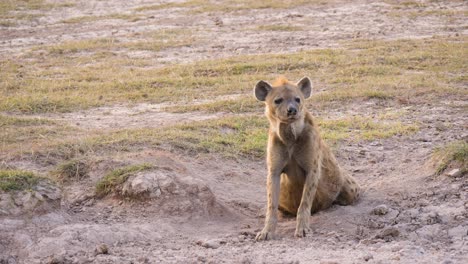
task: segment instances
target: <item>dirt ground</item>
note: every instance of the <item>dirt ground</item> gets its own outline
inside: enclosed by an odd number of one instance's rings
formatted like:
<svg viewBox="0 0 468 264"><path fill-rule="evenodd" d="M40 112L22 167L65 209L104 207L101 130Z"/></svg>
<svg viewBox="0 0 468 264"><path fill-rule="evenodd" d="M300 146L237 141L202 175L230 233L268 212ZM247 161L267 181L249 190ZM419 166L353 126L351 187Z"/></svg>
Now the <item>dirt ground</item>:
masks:
<svg viewBox="0 0 468 264"><path fill-rule="evenodd" d="M361 200L354 206L334 206L311 217L312 235L302 239L294 238L295 218L280 216L277 240L256 243L254 237L263 225L266 196L266 165L263 160L229 159L211 154L190 156L175 151L147 148L142 151L110 153L97 157L91 166L90 178L63 186L60 191L63 197L33 212L17 215L0 215L0 263L365 263L468 263L468 176L450 177L444 174L436 176L431 156L433 149L452 141L468 139L467 97L416 105L403 105L375 100L323 109L313 109L314 115L332 117L375 114L404 110L403 122L417 122L420 128L415 134L365 142L340 144L334 152L342 166L356 177L365 190ZM188 15L179 7L145 11L137 22L111 19L72 24L60 22L78 16L126 13L131 9L155 3L144 0L94 1L77 1L75 6L44 11L46 15L8 27L0 27L0 56L17 56L32 46L107 36L126 39L150 30L179 28L195 31L202 40L192 45L163 49L153 60L153 67L244 54L287 53L315 48L338 47L348 39L395 39L440 36L467 35L468 26L466 17L453 20L429 12L435 10L468 11L465 1L423 1L425 5L409 5L405 7L412 12L428 12L427 16L395 16L392 4L400 1L333 1L290 8L245 10L229 12L205 12ZM169 113L164 111L165 104L137 104L132 106L114 105L67 113L35 114L92 132L134 127L162 127L178 123L213 119L228 113ZM158 188L171 190L166 194L155 193L157 199L138 201L112 198L98 199L92 192L96 182L111 167L149 161L156 168L139 176L159 182ZM8 165L42 172L51 170L46 163L35 160L8 160ZM284 24L301 27L306 31L258 31L257 26ZM151 56L142 52L128 53L131 58ZM43 190L47 198L56 190Z"/></svg>

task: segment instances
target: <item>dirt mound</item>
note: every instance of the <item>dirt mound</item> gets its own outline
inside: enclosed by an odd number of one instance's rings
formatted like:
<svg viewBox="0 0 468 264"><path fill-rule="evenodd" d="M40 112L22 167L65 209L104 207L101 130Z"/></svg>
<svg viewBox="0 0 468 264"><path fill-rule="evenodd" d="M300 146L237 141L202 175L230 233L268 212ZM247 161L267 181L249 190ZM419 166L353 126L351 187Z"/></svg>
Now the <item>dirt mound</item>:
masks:
<svg viewBox="0 0 468 264"><path fill-rule="evenodd" d="M60 203L62 196L61 190L54 184L50 181L45 179L39 182L29 190L11 191L6 192L0 191L0 216L5 216L12 215L14 216L32 212L39 213L44 213L60 207Z"/></svg>
<svg viewBox="0 0 468 264"><path fill-rule="evenodd" d="M166 214L175 215L184 215L188 214L197 215L208 215L222 211L222 206L217 202L213 193L209 187L201 181L189 176L181 176L171 171L163 170L154 170L141 172L129 177L122 187L121 193L126 197L140 199L151 199L154 208Z"/></svg>

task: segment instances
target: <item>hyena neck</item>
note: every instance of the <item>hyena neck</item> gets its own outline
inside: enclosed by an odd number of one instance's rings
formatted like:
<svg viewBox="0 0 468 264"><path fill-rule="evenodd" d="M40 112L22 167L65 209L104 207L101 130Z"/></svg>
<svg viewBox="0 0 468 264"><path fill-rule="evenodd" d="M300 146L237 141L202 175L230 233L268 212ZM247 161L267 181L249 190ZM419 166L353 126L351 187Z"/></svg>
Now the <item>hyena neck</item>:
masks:
<svg viewBox="0 0 468 264"><path fill-rule="evenodd" d="M277 120L270 120L270 126L273 130L276 135L281 141L287 145L290 144L295 143L303 132L305 123L304 118L301 118L291 123L288 123L280 122Z"/></svg>

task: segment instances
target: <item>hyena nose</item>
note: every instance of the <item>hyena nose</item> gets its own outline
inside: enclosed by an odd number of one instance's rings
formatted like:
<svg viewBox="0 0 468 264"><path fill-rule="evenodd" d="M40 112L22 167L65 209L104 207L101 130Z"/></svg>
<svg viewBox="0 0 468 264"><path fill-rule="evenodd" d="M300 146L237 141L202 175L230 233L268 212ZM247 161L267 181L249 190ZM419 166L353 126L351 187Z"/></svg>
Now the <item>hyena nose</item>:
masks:
<svg viewBox="0 0 468 264"><path fill-rule="evenodd" d="M297 109L294 107L289 107L287 110L288 115L296 115L297 113Z"/></svg>

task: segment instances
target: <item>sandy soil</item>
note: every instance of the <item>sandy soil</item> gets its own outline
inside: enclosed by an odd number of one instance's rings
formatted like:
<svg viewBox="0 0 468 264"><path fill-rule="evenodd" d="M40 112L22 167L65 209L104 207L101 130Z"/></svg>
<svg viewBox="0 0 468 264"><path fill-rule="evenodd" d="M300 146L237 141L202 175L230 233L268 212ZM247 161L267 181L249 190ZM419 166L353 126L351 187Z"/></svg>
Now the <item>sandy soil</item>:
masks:
<svg viewBox="0 0 468 264"><path fill-rule="evenodd" d="M277 240L258 243L254 241L255 234L263 225L263 210L266 202L265 185L266 166L264 161L230 160L211 155L189 156L151 149L136 152L112 153L100 157L93 163L90 178L63 186L62 200L40 210L17 216L0 215L0 263L365 263L468 263L468 180L466 176L452 178L445 175L435 176L430 157L433 148L456 139L467 139L468 114L464 111L467 101L445 101L419 106L407 106L370 100L365 104L346 105L324 110L313 109L316 116L371 115L400 110L406 111L402 121L419 122L421 129L416 134L358 144L351 143L339 146L337 157L344 168L352 173L366 190L360 202L353 206L336 206L312 216L313 235L302 239L294 238L295 218L281 216ZM467 19L449 20L441 16L429 16L409 18L390 15L393 10L388 1L336 1L323 5L308 5L291 9L238 11L231 13L205 13L188 16L177 8L142 12L144 19L134 22L103 20L80 24L63 24L61 20L86 15L101 15L123 12L145 5L151 1L79 1L75 7L47 11L46 16L12 27L0 27L0 57L21 55L25 49L39 44L108 36L127 38L135 33L164 28L188 28L202 39L191 46L170 48L158 53L153 66L243 54L292 52L304 49L340 46L342 41L358 38L394 39L403 38L419 38L437 35L467 35ZM118 105L65 114L48 114L44 116L92 131L118 129L124 127L155 127L173 124L179 120L190 121L214 118L224 114L207 115L199 113L167 114L162 105L141 104L132 106ZM110 167L149 161L157 166L147 175L141 175L152 184L155 180L163 194L153 193L157 199L141 201L123 200L114 198L98 199L91 194L95 184ZM435 10L467 10L465 2L437 1L422 7L411 7L415 12ZM306 27L308 32L271 32L254 30L261 24L285 24ZM52 199L43 193L45 203ZM30 162L23 166L40 166ZM146 54L128 54L137 57Z"/></svg>

